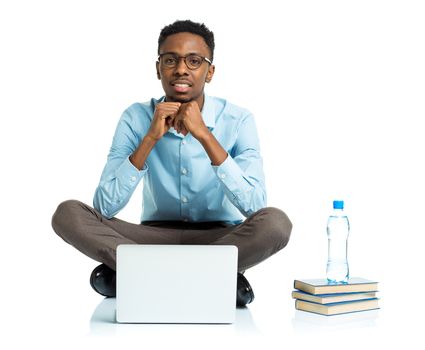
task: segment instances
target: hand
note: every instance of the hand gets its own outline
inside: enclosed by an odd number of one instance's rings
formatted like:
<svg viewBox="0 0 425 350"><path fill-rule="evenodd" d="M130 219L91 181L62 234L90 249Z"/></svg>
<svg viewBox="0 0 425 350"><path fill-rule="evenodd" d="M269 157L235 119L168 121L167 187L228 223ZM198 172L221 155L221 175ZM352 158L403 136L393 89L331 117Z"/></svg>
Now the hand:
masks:
<svg viewBox="0 0 425 350"><path fill-rule="evenodd" d="M178 102L163 102L157 104L155 110L152 122L149 130L146 136L150 137L157 141L167 132L173 124L175 118L182 104Z"/></svg>
<svg viewBox="0 0 425 350"><path fill-rule="evenodd" d="M204 135L209 131L204 122L198 104L195 100L190 102L182 104L177 114L173 120L173 126L178 133L182 132L185 136L189 132L197 139Z"/></svg>

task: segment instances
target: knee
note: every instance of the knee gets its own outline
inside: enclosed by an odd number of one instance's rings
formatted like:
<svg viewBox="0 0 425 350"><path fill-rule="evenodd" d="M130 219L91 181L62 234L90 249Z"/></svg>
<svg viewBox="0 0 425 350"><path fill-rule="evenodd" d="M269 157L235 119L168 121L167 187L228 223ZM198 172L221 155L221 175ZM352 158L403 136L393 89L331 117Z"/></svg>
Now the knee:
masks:
<svg viewBox="0 0 425 350"><path fill-rule="evenodd" d="M267 232L267 234L272 241L276 244L279 250L283 248L288 244L290 237L292 229L292 223L286 214L281 210L277 208L273 207L262 208L260 213L264 218L264 228Z"/></svg>
<svg viewBox="0 0 425 350"><path fill-rule="evenodd" d="M58 235L62 236L63 230L75 221L75 214L77 209L81 208L82 203L76 200L68 200L60 203L52 217L51 225L54 230Z"/></svg>

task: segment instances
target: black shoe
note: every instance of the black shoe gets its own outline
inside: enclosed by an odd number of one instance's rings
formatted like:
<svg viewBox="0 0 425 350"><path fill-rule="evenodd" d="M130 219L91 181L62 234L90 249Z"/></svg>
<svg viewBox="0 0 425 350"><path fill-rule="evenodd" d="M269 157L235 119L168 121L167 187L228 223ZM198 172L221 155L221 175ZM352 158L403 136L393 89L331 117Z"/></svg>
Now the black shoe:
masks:
<svg viewBox="0 0 425 350"><path fill-rule="evenodd" d="M237 306L245 306L250 303L254 300L254 293L248 281L244 276L243 274L239 273L238 272L237 281Z"/></svg>
<svg viewBox="0 0 425 350"><path fill-rule="evenodd" d="M98 293L106 297L116 297L116 272L104 264L101 264L94 269L90 277L90 283L93 289ZM238 273L237 280L237 306L245 306L250 303L254 300L254 294L252 288L249 283L247 279L240 273Z"/></svg>
<svg viewBox="0 0 425 350"><path fill-rule="evenodd" d="M95 268L91 274L90 279L90 283L93 289L98 293L106 297L116 297L116 272L104 264L101 264Z"/></svg>

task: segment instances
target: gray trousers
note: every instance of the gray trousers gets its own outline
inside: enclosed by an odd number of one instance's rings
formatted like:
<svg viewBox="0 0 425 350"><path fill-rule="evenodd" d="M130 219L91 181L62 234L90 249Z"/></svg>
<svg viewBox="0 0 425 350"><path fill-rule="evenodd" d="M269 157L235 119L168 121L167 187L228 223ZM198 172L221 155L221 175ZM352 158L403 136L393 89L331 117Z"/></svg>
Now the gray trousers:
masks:
<svg viewBox="0 0 425 350"><path fill-rule="evenodd" d="M86 255L95 260L103 263L115 270L116 266L116 247L121 244L164 244L235 245L238 249L238 271L243 271L263 261L285 247L289 241L292 225L286 214L279 209L270 207L259 210L246 219L243 223L236 225L231 225L220 222L207 222L191 223L171 221L153 221L140 224L133 224L116 218L106 219L98 211L83 203L75 200L68 200L59 205L52 219L52 226L55 232L64 240Z"/></svg>

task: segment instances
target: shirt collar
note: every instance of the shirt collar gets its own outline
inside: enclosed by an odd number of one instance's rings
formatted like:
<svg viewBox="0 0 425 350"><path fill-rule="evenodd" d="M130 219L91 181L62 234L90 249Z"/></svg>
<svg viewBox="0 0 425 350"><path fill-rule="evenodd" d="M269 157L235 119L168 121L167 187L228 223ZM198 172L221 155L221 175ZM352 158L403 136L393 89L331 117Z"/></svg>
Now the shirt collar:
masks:
<svg viewBox="0 0 425 350"><path fill-rule="evenodd" d="M205 94L204 95L204 104L201 112L202 114L203 119L206 126L212 129L215 127L215 109L214 102L212 98Z"/></svg>

